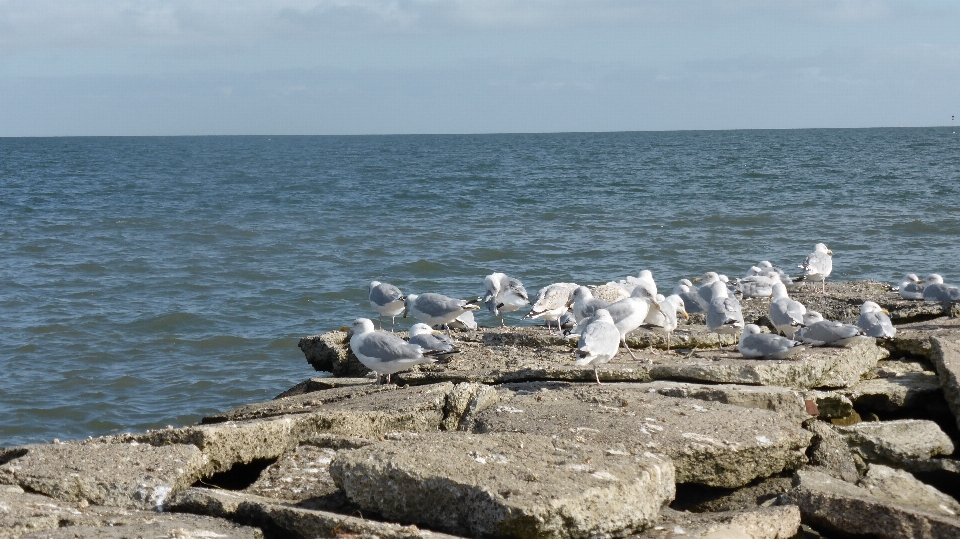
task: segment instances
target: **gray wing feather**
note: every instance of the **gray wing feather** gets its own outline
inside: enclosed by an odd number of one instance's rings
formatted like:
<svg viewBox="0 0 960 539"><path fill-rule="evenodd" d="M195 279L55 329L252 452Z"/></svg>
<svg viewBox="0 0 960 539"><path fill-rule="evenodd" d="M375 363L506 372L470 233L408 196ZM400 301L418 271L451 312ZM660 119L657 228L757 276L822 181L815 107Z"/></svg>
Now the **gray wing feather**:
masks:
<svg viewBox="0 0 960 539"><path fill-rule="evenodd" d="M526 300L530 300L524 287L520 281L514 278L508 278L507 283L508 289L512 291L512 292Z"/></svg>
<svg viewBox="0 0 960 539"><path fill-rule="evenodd" d="M382 283L370 289L369 300L381 306L385 306L403 298L402 292L395 286L386 283Z"/></svg>
<svg viewBox="0 0 960 539"><path fill-rule="evenodd" d="M417 297L416 302L416 307L425 314L432 317L441 317L457 311L462 311L466 301L448 297L440 294L430 293L426 293Z"/></svg>
<svg viewBox="0 0 960 539"><path fill-rule="evenodd" d="M395 336L382 333L374 333L365 337L361 343L357 352L365 356L378 359L383 362L400 360L405 359L415 359L422 356L422 351L420 346L410 344Z"/></svg>

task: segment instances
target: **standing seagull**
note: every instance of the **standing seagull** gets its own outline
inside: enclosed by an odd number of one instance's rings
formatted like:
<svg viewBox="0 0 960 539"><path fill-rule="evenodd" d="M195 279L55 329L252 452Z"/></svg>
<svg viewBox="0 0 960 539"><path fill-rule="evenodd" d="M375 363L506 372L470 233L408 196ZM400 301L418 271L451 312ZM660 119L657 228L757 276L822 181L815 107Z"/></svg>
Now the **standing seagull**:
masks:
<svg viewBox="0 0 960 539"><path fill-rule="evenodd" d="M574 283L555 283L540 289L532 306L530 311L522 319L534 319L539 318L545 320L549 331L551 322L557 322L558 333L560 330L560 319L568 310L568 302L572 293L578 286Z"/></svg>
<svg viewBox="0 0 960 539"><path fill-rule="evenodd" d="M689 279L681 279L675 287L672 293L681 297L684 305L684 310L688 313L695 313L704 312L705 306L702 299L699 294L697 289Z"/></svg>
<svg viewBox="0 0 960 539"><path fill-rule="evenodd" d="M798 329L804 326L804 316L806 309L803 304L790 298L783 283L777 283L773 288L773 297L769 307L769 319L776 329L787 337L793 339Z"/></svg>
<svg viewBox="0 0 960 539"><path fill-rule="evenodd" d="M832 258L833 252L826 247L823 243L816 244L814 252L810 253L802 264L798 266L804 270L805 276L815 280L819 279L822 283L822 294L826 294L825 289L825 279L829 276L832 271Z"/></svg>
<svg viewBox="0 0 960 539"><path fill-rule="evenodd" d="M678 320L677 313L682 314L685 319L689 319L689 316L685 309L684 301L680 295L674 294L657 303L659 308L658 310L651 309L641 328L657 333L665 334L667 339L667 351L669 352L671 348L671 336L678 324ZM679 285L684 287L687 285Z"/></svg>
<svg viewBox="0 0 960 539"><path fill-rule="evenodd" d="M371 306L379 315L380 329L382 329L382 318L384 315L392 317L392 326L391 331L393 331L395 326L395 317L403 313L404 307L404 297L402 293L396 286L386 283L382 283L378 281L372 281L369 286L369 299Z"/></svg>
<svg viewBox="0 0 960 539"><path fill-rule="evenodd" d="M612 303L600 299L594 298L591 291L586 286L579 286L573 292L568 302L575 319L578 323L585 318L593 316L598 309L605 308Z"/></svg>
<svg viewBox="0 0 960 539"><path fill-rule="evenodd" d="M364 318L357 318L351 326L352 334L350 341L350 348L362 364L376 373L378 386L381 382L381 376L385 374L389 383L391 374L414 366L423 363L434 362L433 358L428 356L442 354L442 351L425 351L421 346L409 343L400 338L390 334L375 331L372 320Z"/></svg>
<svg viewBox="0 0 960 539"><path fill-rule="evenodd" d="M619 352L620 332L614 324L609 312L605 309L597 309L594 321L586 326L581 333L575 353L577 357L576 365L580 366L593 365L596 380L599 385L598 365L609 362Z"/></svg>
<svg viewBox="0 0 960 539"><path fill-rule="evenodd" d="M893 325L889 317L889 312L881 308L877 303L870 301L865 301L861 307L861 313L856 325L863 330L867 336L879 338L893 338L896 333L896 329Z"/></svg>
<svg viewBox="0 0 960 539"><path fill-rule="evenodd" d="M718 338L718 347L722 350L722 343L720 339L720 334L735 334L744 329L744 322L741 305L735 297L730 297L725 283L718 280L711 285L713 298L707 309L706 318L706 324L709 330L716 333Z"/></svg>
<svg viewBox="0 0 960 539"><path fill-rule="evenodd" d="M494 273L485 277L484 283L486 290L484 302L491 313L500 316L502 327L506 327L502 313L515 311L530 304L527 293L521 282L502 273Z"/></svg>
<svg viewBox="0 0 960 539"><path fill-rule="evenodd" d="M413 294L406 295L403 317L405 318L408 313L431 326L440 325L448 325L465 312L479 309L479 306L472 304L465 300L451 298L442 294L426 293L421 295Z"/></svg>

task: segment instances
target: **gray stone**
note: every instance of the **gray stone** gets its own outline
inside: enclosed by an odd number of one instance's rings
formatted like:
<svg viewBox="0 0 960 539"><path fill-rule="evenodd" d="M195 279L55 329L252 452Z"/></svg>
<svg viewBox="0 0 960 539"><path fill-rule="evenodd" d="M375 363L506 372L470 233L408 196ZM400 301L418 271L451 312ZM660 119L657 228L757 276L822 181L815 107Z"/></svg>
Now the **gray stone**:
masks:
<svg viewBox="0 0 960 539"><path fill-rule="evenodd" d="M848 348L813 348L792 360L746 360L736 352L714 350L698 351L691 355L674 352L654 354L646 350L638 350L638 356L649 363L632 361L625 351L609 363L600 367L600 380L623 382L648 382L657 380L811 388L840 388L855 384L863 374L874 368L879 360L887 357L888 353L868 339ZM569 343L532 334L540 328L507 328L524 337L516 342L537 342L536 346L508 345L491 347L485 344L465 342L459 345L461 352L456 359L447 363L424 364L393 376L396 383L416 385L443 381L491 384L534 381L556 381L589 382L594 376L592 368L575 366Z"/></svg>
<svg viewBox="0 0 960 539"><path fill-rule="evenodd" d="M954 450L953 443L934 421L907 419L903 420L876 422L862 422L854 425L835 427L837 431L845 437L847 444L865 460L872 462L897 464L909 459L928 459L941 455L951 455Z"/></svg>
<svg viewBox="0 0 960 539"><path fill-rule="evenodd" d="M811 400L815 403L816 407L817 416L822 419L844 418L850 416L854 411L853 402L847 397L838 391L812 391L806 394L807 400Z"/></svg>
<svg viewBox="0 0 960 539"><path fill-rule="evenodd" d="M367 377L361 378L323 377L314 377L298 384L278 395L275 399L279 399L289 397L320 391L350 386L362 385L360 386L368 385L376 380Z"/></svg>
<svg viewBox="0 0 960 539"><path fill-rule="evenodd" d="M793 488L791 477L774 477L758 479L742 487L734 489L723 489L693 485L678 485L677 496L676 500L671 504L671 508L696 513L749 511L773 505L780 496Z"/></svg>
<svg viewBox="0 0 960 539"><path fill-rule="evenodd" d="M278 397L269 401L244 405L228 411L204 417L201 421L202 424L213 424L228 421L243 421L276 417L285 415L309 413L323 409L324 405L352 399L369 394L397 390L397 385L384 385L378 386L372 378L367 380L367 384L351 384L324 390L302 393L284 397ZM348 380L357 380L352 378Z"/></svg>
<svg viewBox="0 0 960 539"><path fill-rule="evenodd" d="M828 423L821 421L812 421L805 426L815 435L808 452L810 464L821 468L824 472L849 482L857 482L860 478L861 470L865 470L866 466L862 458L851 452L845 438L840 434Z"/></svg>
<svg viewBox="0 0 960 539"><path fill-rule="evenodd" d="M940 539L960 537L960 520L875 496L868 490L812 469L798 471L795 477L796 488L783 497L785 502L799 506L804 521L817 528L848 534L870 535L875 537L894 539Z"/></svg>
<svg viewBox="0 0 960 539"><path fill-rule="evenodd" d="M941 381L941 386L948 405L956 420L958 427L960 427L960 332L956 332L947 337L931 337L932 358Z"/></svg>
<svg viewBox="0 0 960 539"><path fill-rule="evenodd" d="M838 392L851 400L858 411L862 413L866 411L889 412L921 408L941 393L940 382L935 372L928 371L904 373L900 376L863 380Z"/></svg>
<svg viewBox="0 0 960 539"><path fill-rule="evenodd" d="M800 510L795 506L778 506L739 511L708 513L690 513L664 509L659 520L654 527L634 536L640 539L789 539L795 536L800 527Z"/></svg>
<svg viewBox="0 0 960 539"><path fill-rule="evenodd" d="M14 486L0 486L0 539L55 537L75 538L126 537L222 537L228 539L258 539L264 537L259 529L241 526L225 520L202 516L182 514L161 513L92 505L85 501L77 502L67 502L36 494L25 493L21 488Z"/></svg>
<svg viewBox="0 0 960 539"><path fill-rule="evenodd" d="M171 510L215 516L241 522L250 523L272 531L274 537L331 537L346 538L355 537L389 539L452 539L453 536L420 529L414 526L389 523L325 511L316 510L279 503L275 500L244 493L219 490L192 488L177 495L167 507Z"/></svg>
<svg viewBox="0 0 960 539"><path fill-rule="evenodd" d="M960 513L960 504L956 500L933 487L918 480L908 472L877 464L871 464L866 474L859 482L860 486L870 491L872 495L919 508L935 513L939 513L956 518Z"/></svg>
<svg viewBox="0 0 960 539"><path fill-rule="evenodd" d="M331 465L331 475L352 501L387 518L427 525L434 529L472 536L584 538L617 536L647 528L659 514L661 506L674 498L674 470L670 461L649 453L633 454L611 447L512 433L477 435L462 433L422 434L417 441L383 442L338 455Z"/></svg>
<svg viewBox="0 0 960 539"><path fill-rule="evenodd" d="M338 377L361 377L370 372L349 350L349 338L346 331L335 331L317 335L300 338L298 346L304 354L308 363L313 366L316 371L329 372Z"/></svg>
<svg viewBox="0 0 960 539"><path fill-rule="evenodd" d="M947 340L957 340L960 335L960 318L941 317L930 320L906 324L897 327L897 334L894 339L885 342L885 346L889 348L894 355L912 357L931 358L933 353L931 339L935 338Z"/></svg>
<svg viewBox="0 0 960 539"><path fill-rule="evenodd" d="M141 509L151 509L162 505L170 494L188 487L200 478L205 465L205 458L197 448L191 445L173 445L161 447L133 443L115 444L86 442L25 446L26 454L0 466L0 483L18 485L31 491L65 501L85 501L92 504Z"/></svg>
<svg viewBox="0 0 960 539"><path fill-rule="evenodd" d="M657 381L644 385L648 391L653 391L664 396L680 398L689 398L764 410L774 411L783 417L799 424L812 417L807 411L803 394L795 389L772 386L754 386L734 384L700 384L681 382Z"/></svg>
<svg viewBox="0 0 960 539"><path fill-rule="evenodd" d="M235 464L264 459L275 459L312 437L323 433L376 439L394 431L434 431L440 428L444 417L447 394L453 390L453 383L438 384L402 389L392 386L370 393L360 393L354 398L335 399L331 402L323 402L309 408L312 412L304 413L302 407L289 410L290 414L264 419L232 421L174 429L163 429L136 435L128 435L109 438L115 441L133 440L159 446L170 444L192 444L199 448L207 458L206 475L228 470ZM253 406L242 410L252 410L251 415L258 417L265 415L264 408ZM286 400L281 399L261 404L265 406ZM243 413L238 412L230 417L246 417ZM320 393L337 392L341 390L332 389ZM356 388L348 387L342 391L349 392ZM296 400L309 395L288 398Z"/></svg>
<svg viewBox="0 0 960 539"><path fill-rule="evenodd" d="M806 461L805 451L812 435L774 412L710 402L661 396L642 384L577 385L558 383L509 384L498 388L499 402L473 415L470 422L461 426L476 432L518 432L558 437L605 446L618 446L633 452L649 451L667 454L674 460L678 481L733 488L744 485L758 477L766 477L787 469L793 469Z"/></svg>

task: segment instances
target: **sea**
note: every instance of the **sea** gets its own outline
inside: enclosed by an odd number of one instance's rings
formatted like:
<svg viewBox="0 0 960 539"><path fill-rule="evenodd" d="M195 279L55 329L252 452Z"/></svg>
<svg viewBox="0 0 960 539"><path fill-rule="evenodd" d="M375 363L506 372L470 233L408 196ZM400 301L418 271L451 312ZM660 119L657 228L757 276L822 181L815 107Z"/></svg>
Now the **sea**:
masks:
<svg viewBox="0 0 960 539"><path fill-rule="evenodd" d="M0 147L0 447L195 424L202 416L270 398L316 374L296 345L300 338L340 328L358 317L376 317L367 300L369 281L393 282L406 293L437 292L464 299L482 293L484 276L496 270L520 279L530 292L556 281L598 284L650 269L662 288L713 270L737 278L762 259L794 272L816 243L823 242L835 253L832 280L874 279L895 284L906 273L941 273L948 282L960 282L960 138L950 126L925 128L827 129L467 135L63 138L1 138ZM484 311L476 316L482 326L500 322ZM506 322L521 325L520 313L510 313Z"/></svg>

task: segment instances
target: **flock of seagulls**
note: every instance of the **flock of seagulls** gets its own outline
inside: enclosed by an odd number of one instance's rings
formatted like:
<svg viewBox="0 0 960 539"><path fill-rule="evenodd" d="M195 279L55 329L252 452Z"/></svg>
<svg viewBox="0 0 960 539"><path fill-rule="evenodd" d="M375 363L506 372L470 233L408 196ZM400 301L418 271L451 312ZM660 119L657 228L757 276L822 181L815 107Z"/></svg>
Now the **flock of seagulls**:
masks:
<svg viewBox="0 0 960 539"><path fill-rule="evenodd" d="M378 314L382 331L384 316L391 317L391 333L375 330L372 320L360 317L351 326L350 347L361 362L377 374L377 383L393 373L459 353L449 331L452 325L477 328L472 314L483 306L505 326L504 314L530 307L522 319L540 319L553 332L577 340L576 365L593 366L596 380L600 383L597 368L617 356L621 343L634 360L642 360L627 346L626 335L639 328L665 336L669 353L672 333L678 326L679 316L688 319L690 313L704 313L708 330L717 334L718 344L722 351L721 334L740 334L737 350L746 358L787 359L812 346L845 346L863 337L892 338L896 331L886 311L872 301L864 302L857 325L825 320L788 295L799 280L821 281L820 293L826 294L825 282L832 271L832 251L820 242L798 267L804 272L795 279L766 260L750 268L745 276L734 281L713 271L693 280L681 279L668 297L660 294L650 270L643 270L636 276L594 287L562 282L540 288L532 303L521 281L498 272L484 278L485 294L470 301L433 293L403 295L396 286L374 280L369 287L369 304ZM932 274L922 281L915 274L908 274L897 289L903 298L931 301L960 301L960 288L944 284L940 275ZM768 316L777 333L765 333L755 324L745 324L739 297L770 297ZM397 316L412 316L421 322L411 327L409 342L392 334ZM433 329L438 326L447 327L447 336Z"/></svg>

